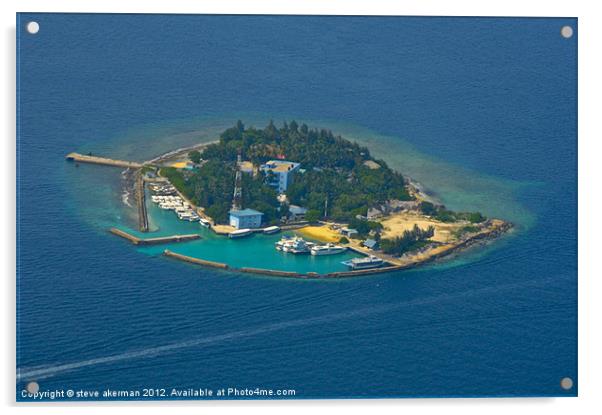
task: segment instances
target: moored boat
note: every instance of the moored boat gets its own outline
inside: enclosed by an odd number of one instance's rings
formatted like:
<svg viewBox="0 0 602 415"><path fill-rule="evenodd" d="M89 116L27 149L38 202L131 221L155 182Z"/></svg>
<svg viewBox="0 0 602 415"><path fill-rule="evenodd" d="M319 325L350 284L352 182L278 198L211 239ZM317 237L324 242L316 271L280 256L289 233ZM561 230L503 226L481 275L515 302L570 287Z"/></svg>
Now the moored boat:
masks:
<svg viewBox="0 0 602 415"><path fill-rule="evenodd" d="M279 230L280 232L280 227L278 226L271 226L263 229L263 233L266 234L273 234L278 232Z"/></svg>
<svg viewBox="0 0 602 415"><path fill-rule="evenodd" d="M386 262L382 259L372 255L361 258L354 258L350 260L341 263L347 266L353 270L357 270L375 268L382 267Z"/></svg>
<svg viewBox="0 0 602 415"><path fill-rule="evenodd" d="M199 221L201 225L201 226L208 227L210 227L210 222L207 220L201 217L200 219L199 217Z"/></svg>
<svg viewBox="0 0 602 415"><path fill-rule="evenodd" d="M337 254L345 252L347 248L339 245L336 245L332 243L329 243L324 245L316 245L311 248L311 255L317 256L326 255L330 255Z"/></svg>
<svg viewBox="0 0 602 415"><path fill-rule="evenodd" d="M307 242L302 238L298 237L294 237L283 244L281 250L284 252L296 254L302 254L309 253L313 243Z"/></svg>
<svg viewBox="0 0 602 415"><path fill-rule="evenodd" d="M283 235L281 239L275 243L275 247L277 251L278 250L282 251L283 246L290 241L291 241L292 238L290 236L284 235Z"/></svg>
<svg viewBox="0 0 602 415"><path fill-rule="evenodd" d="M239 229L234 231L233 231L228 234L229 238L235 239L233 238L238 238L250 235L254 232L250 229Z"/></svg>

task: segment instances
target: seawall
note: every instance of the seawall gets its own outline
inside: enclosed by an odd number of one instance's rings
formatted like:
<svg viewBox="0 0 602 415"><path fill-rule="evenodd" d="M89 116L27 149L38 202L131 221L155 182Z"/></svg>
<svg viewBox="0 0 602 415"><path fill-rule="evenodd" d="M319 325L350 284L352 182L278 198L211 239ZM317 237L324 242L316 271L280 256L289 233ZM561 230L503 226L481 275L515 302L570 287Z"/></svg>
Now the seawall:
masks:
<svg viewBox="0 0 602 415"><path fill-rule="evenodd" d="M166 243L183 242L199 239L202 237L197 234L174 235L170 236L151 238L140 238L138 237L116 228L112 228L108 231L113 234L121 237L127 240L136 245L153 245Z"/></svg>

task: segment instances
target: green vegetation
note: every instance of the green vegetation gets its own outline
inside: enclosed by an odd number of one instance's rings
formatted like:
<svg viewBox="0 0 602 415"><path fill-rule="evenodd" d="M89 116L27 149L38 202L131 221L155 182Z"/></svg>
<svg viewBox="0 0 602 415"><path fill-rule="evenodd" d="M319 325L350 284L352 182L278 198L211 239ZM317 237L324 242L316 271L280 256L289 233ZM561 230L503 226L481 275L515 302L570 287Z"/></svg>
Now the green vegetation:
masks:
<svg viewBox="0 0 602 415"><path fill-rule="evenodd" d="M184 195L197 205L206 207L206 213L218 223L228 223L228 213L231 207L235 174L234 163L226 164L211 159L196 171L184 171L171 167L162 168L160 172L161 176L167 177L172 184ZM243 206L264 212L264 220L268 223L276 223L279 218L279 205L276 199L276 192L270 187L264 185L261 178L253 178L244 174L243 181Z"/></svg>
<svg viewBox="0 0 602 415"><path fill-rule="evenodd" d="M349 239L343 236L339 239L339 243L343 244L347 244L349 243Z"/></svg>
<svg viewBox="0 0 602 415"><path fill-rule="evenodd" d="M199 164L201 160L201 154L199 151L195 150L188 152L188 156L191 161L196 164Z"/></svg>
<svg viewBox="0 0 602 415"><path fill-rule="evenodd" d="M455 212L448 210L443 206L436 206L429 202L424 201L420 203L420 209L423 214L434 218L443 222L455 222L461 220L465 220L474 223L480 223L488 219L479 212Z"/></svg>
<svg viewBox="0 0 602 415"><path fill-rule="evenodd" d="M369 234L372 230L376 235L379 235L383 228L383 225L379 222L365 220L354 218L349 221L348 227L352 229L357 229L359 238L366 238Z"/></svg>
<svg viewBox="0 0 602 415"><path fill-rule="evenodd" d="M357 215L365 215L370 207L391 199L411 200L403 176L388 167L384 161L372 159L368 149L325 130L311 129L305 124L299 126L294 120L278 129L271 121L265 129L247 128L239 121L236 126L228 129L221 134L219 142L208 146L203 153L204 160L215 160L225 163L234 162L240 152L244 159L249 160L257 165L272 159L285 159L301 163L305 172L296 174L287 191L287 196L291 203L309 208L308 220L313 221L323 218L325 214L328 218L341 221L349 221ZM371 169L362 164L370 159L381 167L377 169Z"/></svg>
<svg viewBox="0 0 602 415"><path fill-rule="evenodd" d="M401 255L406 252L412 251L423 247L429 244L429 239L434 236L434 232L435 230L433 226L429 226L425 231L416 225L414 225L413 229L404 231L402 236L391 239L382 239L380 242L381 248L384 253L395 255Z"/></svg>
<svg viewBox="0 0 602 415"><path fill-rule="evenodd" d="M472 223L480 223L488 219L479 212L455 212L448 210L444 208L440 208L434 218L443 222L455 222L460 220L464 220L468 221Z"/></svg>
<svg viewBox="0 0 602 415"><path fill-rule="evenodd" d="M306 220L311 223L314 223L320 220L321 216L320 211L313 209L306 211L305 218Z"/></svg>
<svg viewBox="0 0 602 415"><path fill-rule="evenodd" d="M468 233L473 233L477 232L482 229L477 226L473 225L466 225L454 232L454 237L459 238Z"/></svg>
<svg viewBox="0 0 602 415"><path fill-rule="evenodd" d="M286 192L289 202L308 208L306 219L311 222L326 219L349 223L363 237L372 232L379 236L381 226L378 222L360 221L356 217L366 215L369 208L382 204L390 200L412 200L402 175L388 167L384 161L373 159L368 149L323 129L310 129L306 124L298 125L294 120L277 128L272 121L264 128L247 127L239 120L236 125L223 131L218 142L205 147L202 154L195 150L187 155L195 164L199 164L202 158L206 162L200 167L192 171L183 171L171 168L161 168L161 175L168 178L176 188L194 203L206 208L206 213L218 223L227 223L233 194L236 161L239 154L257 166L273 159L284 159L300 163L303 170L294 174ZM275 190L267 184L272 180L269 173L260 172L253 176L243 173L243 207L256 209L264 213L266 223L276 223L287 212L277 203ZM424 214L446 222L465 220L478 223L486 219L479 213L456 213L423 201L420 208Z"/></svg>
<svg viewBox="0 0 602 415"><path fill-rule="evenodd" d="M434 204L426 201L422 201L419 206L421 211L424 215L431 216L433 216L437 214L437 209Z"/></svg>
<svg viewBox="0 0 602 415"><path fill-rule="evenodd" d="M143 175L149 172L151 172L155 171L156 167L152 165L145 165L141 168L141 172Z"/></svg>

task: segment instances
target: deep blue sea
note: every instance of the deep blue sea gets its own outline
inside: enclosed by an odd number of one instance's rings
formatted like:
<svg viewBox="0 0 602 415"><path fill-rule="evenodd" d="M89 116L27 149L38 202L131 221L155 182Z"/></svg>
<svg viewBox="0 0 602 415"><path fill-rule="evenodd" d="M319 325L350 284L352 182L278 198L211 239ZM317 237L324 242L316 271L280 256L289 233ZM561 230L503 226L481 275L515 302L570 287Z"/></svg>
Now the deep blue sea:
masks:
<svg viewBox="0 0 602 415"><path fill-rule="evenodd" d="M577 107L577 20L573 19L135 15L18 14L18 49L17 400L28 381L37 380L41 390L127 390L187 388L294 389L296 398L444 397L456 396L575 396L577 392ZM475 210L516 223L514 232L490 245L453 259L411 271L332 281L300 281L213 271L170 260L132 246L106 232L108 226L131 226L131 210L123 204L120 169L70 164L63 159L69 151L91 152L126 159L145 160L174 148L212 139L239 118L249 126L295 119L357 139L402 172L418 180L452 209ZM40 33L29 36L23 26L32 19L40 23ZM572 25L576 34L568 40L559 34L563 25ZM575 386L567 392L559 386L563 377L572 377Z"/></svg>

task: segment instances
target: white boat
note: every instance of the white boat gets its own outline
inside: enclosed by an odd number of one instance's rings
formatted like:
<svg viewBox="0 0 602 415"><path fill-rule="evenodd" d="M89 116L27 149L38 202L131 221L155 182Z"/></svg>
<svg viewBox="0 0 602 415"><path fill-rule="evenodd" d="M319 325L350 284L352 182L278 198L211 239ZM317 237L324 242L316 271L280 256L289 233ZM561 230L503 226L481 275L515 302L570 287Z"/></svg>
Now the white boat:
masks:
<svg viewBox="0 0 602 415"><path fill-rule="evenodd" d="M333 243L329 243L324 245L316 245L311 248L311 255L317 256L324 255L330 255L337 254L345 252L347 248L339 245L331 244Z"/></svg>
<svg viewBox="0 0 602 415"><path fill-rule="evenodd" d="M233 231L228 234L229 238L233 238L231 239L247 236L253 233L254 232L250 229L240 229Z"/></svg>
<svg viewBox="0 0 602 415"><path fill-rule="evenodd" d="M376 268L380 267L385 264L384 260L375 256L371 255L370 256L361 258L354 258L348 261L341 262L353 270L358 270L365 269Z"/></svg>
<svg viewBox="0 0 602 415"><path fill-rule="evenodd" d="M210 227L210 222L207 220L203 218L199 218L199 221L202 226L206 227Z"/></svg>
<svg viewBox="0 0 602 415"><path fill-rule="evenodd" d="M272 234L277 232L280 231L280 227L276 226L269 226L271 227L264 228L263 231L264 234Z"/></svg>
<svg viewBox="0 0 602 415"><path fill-rule="evenodd" d="M295 237L283 244L281 251L296 254L300 254L309 253L310 249L313 244L306 242L303 238Z"/></svg>
<svg viewBox="0 0 602 415"><path fill-rule="evenodd" d="M290 236L284 235L279 241L275 243L275 247L277 251L278 250L282 251L283 246L291 241L292 238Z"/></svg>

